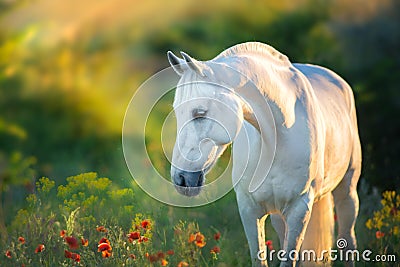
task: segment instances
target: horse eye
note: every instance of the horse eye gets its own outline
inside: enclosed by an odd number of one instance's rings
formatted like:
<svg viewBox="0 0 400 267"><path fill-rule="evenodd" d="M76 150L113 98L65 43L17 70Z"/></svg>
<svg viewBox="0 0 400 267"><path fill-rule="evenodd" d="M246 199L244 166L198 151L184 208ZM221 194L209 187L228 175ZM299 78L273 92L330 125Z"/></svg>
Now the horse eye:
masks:
<svg viewBox="0 0 400 267"><path fill-rule="evenodd" d="M196 108L192 110L192 117L195 118L204 118L207 113L207 110L203 108Z"/></svg>

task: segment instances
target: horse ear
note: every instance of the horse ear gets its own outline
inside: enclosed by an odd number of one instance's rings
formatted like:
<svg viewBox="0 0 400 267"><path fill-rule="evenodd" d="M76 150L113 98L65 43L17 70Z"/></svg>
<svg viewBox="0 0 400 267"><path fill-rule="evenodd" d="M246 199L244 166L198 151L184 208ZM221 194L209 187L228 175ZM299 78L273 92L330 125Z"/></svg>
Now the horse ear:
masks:
<svg viewBox="0 0 400 267"><path fill-rule="evenodd" d="M194 59L187 54L183 52L181 52L181 54L189 67L191 69L201 76L204 77L206 76L206 70L210 68L203 63Z"/></svg>
<svg viewBox="0 0 400 267"><path fill-rule="evenodd" d="M170 64L174 70L178 75L182 76L184 72L186 67L185 60L182 59L178 57L170 51L168 51L167 54L168 60Z"/></svg>

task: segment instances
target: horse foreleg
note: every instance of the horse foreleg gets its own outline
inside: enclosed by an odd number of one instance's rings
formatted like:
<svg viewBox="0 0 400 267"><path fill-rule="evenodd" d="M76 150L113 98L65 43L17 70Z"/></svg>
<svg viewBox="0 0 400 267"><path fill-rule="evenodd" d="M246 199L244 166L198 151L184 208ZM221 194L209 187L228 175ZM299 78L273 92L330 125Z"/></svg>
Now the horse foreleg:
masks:
<svg viewBox="0 0 400 267"><path fill-rule="evenodd" d="M271 214L271 222L274 229L278 235L280 244L281 248L282 247L284 243L286 227L285 222L280 214Z"/></svg>
<svg viewBox="0 0 400 267"><path fill-rule="evenodd" d="M259 247L259 237L258 233L261 228L261 224L257 223L259 218L260 218L265 214L261 208L255 203L245 194L237 193L237 198L239 211L242 222L248 242L251 256L252 266L268 266L266 261L261 261L258 259Z"/></svg>
<svg viewBox="0 0 400 267"><path fill-rule="evenodd" d="M283 247L285 254L284 260L281 260L280 267L296 266L298 260L300 255L300 248L304 238L305 233L308 223L310 219L311 211L314 200L314 196L312 193L308 192L296 200L284 211L283 215L285 219L287 227L287 230Z"/></svg>

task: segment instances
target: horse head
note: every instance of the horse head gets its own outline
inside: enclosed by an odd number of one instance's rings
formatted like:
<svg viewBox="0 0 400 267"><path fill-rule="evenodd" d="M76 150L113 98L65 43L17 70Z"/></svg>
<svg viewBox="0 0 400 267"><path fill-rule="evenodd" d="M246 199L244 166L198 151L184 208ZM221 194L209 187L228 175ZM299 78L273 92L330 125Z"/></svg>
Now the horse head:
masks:
<svg viewBox="0 0 400 267"><path fill-rule="evenodd" d="M205 182L205 175L212 167L228 146L236 138L243 123L243 102L234 90L217 81L216 76L218 69L214 67L215 63L198 61L182 52L183 59L175 56L172 52L168 52L168 59L174 70L180 77L176 90L173 106L177 122L177 134L172 156L171 173L172 180L178 192L187 196L197 196Z"/></svg>

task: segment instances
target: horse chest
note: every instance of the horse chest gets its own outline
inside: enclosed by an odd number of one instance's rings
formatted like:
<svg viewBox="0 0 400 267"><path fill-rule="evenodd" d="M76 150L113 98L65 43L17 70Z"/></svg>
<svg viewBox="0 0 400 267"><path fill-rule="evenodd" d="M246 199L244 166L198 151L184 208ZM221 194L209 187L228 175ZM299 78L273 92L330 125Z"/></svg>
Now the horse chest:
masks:
<svg viewBox="0 0 400 267"><path fill-rule="evenodd" d="M306 164L293 164L287 153L279 153L275 155L274 162L260 187L255 192L249 192L249 186L252 179L254 179L254 170L258 164L263 164L258 157L261 145L261 138L257 131L251 126L246 123L233 146L233 182L236 184L235 189L236 193L263 207L265 211L272 212L278 212L283 210L291 200L304 192L308 179L307 175L308 171ZM267 168L270 166L264 166Z"/></svg>

